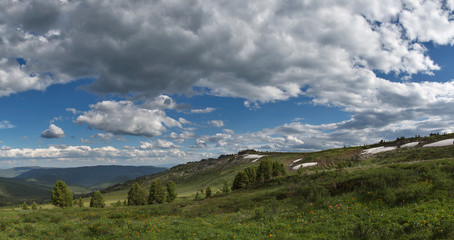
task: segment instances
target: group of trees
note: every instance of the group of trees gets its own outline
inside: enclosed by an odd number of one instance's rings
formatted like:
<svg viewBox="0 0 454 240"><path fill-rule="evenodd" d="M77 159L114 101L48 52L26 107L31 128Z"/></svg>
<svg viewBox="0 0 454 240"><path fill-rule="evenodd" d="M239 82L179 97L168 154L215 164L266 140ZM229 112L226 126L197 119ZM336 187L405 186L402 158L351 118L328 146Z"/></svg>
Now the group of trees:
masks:
<svg viewBox="0 0 454 240"><path fill-rule="evenodd" d="M77 200L73 200L73 196L71 192L68 188L65 182L58 180L55 184L53 189L51 192L51 203L56 206L61 208L77 206L82 208L84 205L83 201L81 197ZM103 196L100 191L95 191L90 201L90 207L101 208L105 207L105 201Z"/></svg>
<svg viewBox="0 0 454 240"><path fill-rule="evenodd" d="M234 179L232 186L232 190L243 188L257 183L261 183L278 176L284 175L286 174L285 167L283 164L277 161L272 162L269 158L265 157L261 161L258 167L254 166L249 167L237 173Z"/></svg>
<svg viewBox="0 0 454 240"><path fill-rule="evenodd" d="M160 180L158 179L152 182L148 195L141 185L137 182L132 185L128 193L128 197L127 198L129 206L144 205L149 204L161 204L165 202L171 202L175 200L177 196L176 191L176 187L175 183L171 180L167 182L165 191L164 188Z"/></svg>

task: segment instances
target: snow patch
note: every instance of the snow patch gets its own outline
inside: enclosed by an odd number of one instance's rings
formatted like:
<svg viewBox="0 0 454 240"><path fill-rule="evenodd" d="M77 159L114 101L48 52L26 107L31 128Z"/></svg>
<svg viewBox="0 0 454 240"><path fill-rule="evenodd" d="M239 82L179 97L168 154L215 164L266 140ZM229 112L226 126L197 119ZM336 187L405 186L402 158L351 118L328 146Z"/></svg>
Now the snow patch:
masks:
<svg viewBox="0 0 454 240"><path fill-rule="evenodd" d="M420 143L418 142L411 142L403 145L401 145L401 148L414 147L418 145Z"/></svg>
<svg viewBox="0 0 454 240"><path fill-rule="evenodd" d="M388 147L380 146L382 147L378 147L364 150L363 153L364 154L375 154L383 152L395 150L398 147L394 146Z"/></svg>
<svg viewBox="0 0 454 240"><path fill-rule="evenodd" d="M298 165L293 167L293 170L298 170L296 169L303 168L313 166L315 166L319 163L315 162L310 162L301 164Z"/></svg>
<svg viewBox="0 0 454 240"><path fill-rule="evenodd" d="M245 159L255 159L251 162L255 162L257 161L261 158L267 156L267 155L250 154L249 154L247 154L242 157Z"/></svg>
<svg viewBox="0 0 454 240"><path fill-rule="evenodd" d="M449 146L454 144L454 139L447 139L445 140L444 140L428 144L427 144L422 147L438 147Z"/></svg>
<svg viewBox="0 0 454 240"><path fill-rule="evenodd" d="M297 159L293 161L293 164L302 160L302 158L298 159Z"/></svg>

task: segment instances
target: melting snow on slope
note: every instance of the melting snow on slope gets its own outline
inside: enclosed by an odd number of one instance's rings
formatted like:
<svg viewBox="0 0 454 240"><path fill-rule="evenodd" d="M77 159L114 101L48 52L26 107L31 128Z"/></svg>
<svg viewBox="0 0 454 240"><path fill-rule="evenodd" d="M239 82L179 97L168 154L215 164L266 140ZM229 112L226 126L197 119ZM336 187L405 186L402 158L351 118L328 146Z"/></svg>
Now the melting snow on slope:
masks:
<svg viewBox="0 0 454 240"><path fill-rule="evenodd" d="M293 170L298 170L296 169L303 168L313 166L315 166L319 163L315 162L310 162L301 164L298 165L293 167Z"/></svg>
<svg viewBox="0 0 454 240"><path fill-rule="evenodd" d="M255 162L266 155L251 154L247 154L242 157L245 159L255 159L251 162Z"/></svg>
<svg viewBox="0 0 454 240"><path fill-rule="evenodd" d="M454 139L448 139L444 140L436 142L429 144L424 145L423 147L439 147L453 145L454 143Z"/></svg>
<svg viewBox="0 0 454 240"><path fill-rule="evenodd" d="M298 159L297 159L292 162L294 163L298 162L302 160L302 158Z"/></svg>
<svg viewBox="0 0 454 240"><path fill-rule="evenodd" d="M411 142L403 145L401 145L401 148L414 147L418 145L420 143L418 142Z"/></svg>
<svg viewBox="0 0 454 240"><path fill-rule="evenodd" d="M375 154L388 151L394 150L398 147L393 146L389 147L380 146L382 147L378 147L364 150L363 154Z"/></svg>

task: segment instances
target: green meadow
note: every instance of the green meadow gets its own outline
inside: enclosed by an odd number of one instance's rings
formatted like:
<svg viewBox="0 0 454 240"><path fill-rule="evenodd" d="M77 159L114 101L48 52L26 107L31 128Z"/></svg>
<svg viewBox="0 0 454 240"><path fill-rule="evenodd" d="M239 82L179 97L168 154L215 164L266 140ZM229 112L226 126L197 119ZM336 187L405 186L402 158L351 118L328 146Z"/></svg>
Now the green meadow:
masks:
<svg viewBox="0 0 454 240"><path fill-rule="evenodd" d="M88 207L89 198L84 199L84 207L60 209L47 205L41 205L39 210L23 210L19 206L0 209L0 239L284 239L454 239L454 145L445 147L423 148L403 148L368 156L360 154L364 149L372 146L336 149L313 153L259 153L290 166L294 160L303 158L302 162L318 162L318 165L297 171L287 168L287 174L228 193L221 193L222 182L228 181L231 185L236 172L260 162L244 161L240 159L214 167L206 162L192 163L166 172L136 180L145 186L154 178L175 179L179 196L175 202L141 206L124 206L116 203L126 200L128 184L117 186L118 191L104 191L107 207L98 209ZM209 185L214 192L212 197L194 200L195 193ZM198 166L200 170L188 175L177 174L179 168L190 173L191 165ZM203 176L198 173L206 171ZM205 164L203 169L200 164Z"/></svg>

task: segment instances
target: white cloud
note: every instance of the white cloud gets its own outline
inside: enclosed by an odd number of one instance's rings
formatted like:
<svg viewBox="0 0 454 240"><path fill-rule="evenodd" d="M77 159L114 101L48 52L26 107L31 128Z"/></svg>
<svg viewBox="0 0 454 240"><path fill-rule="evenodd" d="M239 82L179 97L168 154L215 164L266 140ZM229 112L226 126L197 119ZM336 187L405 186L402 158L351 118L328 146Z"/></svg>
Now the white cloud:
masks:
<svg viewBox="0 0 454 240"><path fill-rule="evenodd" d="M212 120L208 122L209 124L215 127L220 128L225 126L224 122L221 120Z"/></svg>
<svg viewBox="0 0 454 240"><path fill-rule="evenodd" d="M8 121L4 120L2 121L0 121L0 129L5 129L14 128L15 126Z"/></svg>
<svg viewBox="0 0 454 240"><path fill-rule="evenodd" d="M182 128L181 123L167 116L162 110L154 109L146 109L135 105L129 101L103 101L90 106L91 110L77 117L74 123L81 124L85 123L93 127L111 133L115 134L134 135L152 137L161 135L163 132L167 131L167 128L176 127Z"/></svg>
<svg viewBox="0 0 454 240"><path fill-rule="evenodd" d="M185 125L191 124L191 122L185 119L180 117L178 121L182 124L187 124Z"/></svg>
<svg viewBox="0 0 454 240"><path fill-rule="evenodd" d="M79 113L79 111L78 111L74 108L66 108L66 111L69 112L73 113L75 115Z"/></svg>
<svg viewBox="0 0 454 240"><path fill-rule="evenodd" d="M111 146L107 146L98 148L93 148L89 146L50 146L46 148L23 148L21 149L4 146L0 148L0 161L3 166L11 165L12 166L29 165L31 164L43 166L67 166L71 165L78 166L83 165L110 164L127 163L133 165L157 165L167 163L181 163L198 160L205 156L204 154L192 152L185 152L177 148L159 149L139 149L132 147L120 149Z"/></svg>
<svg viewBox="0 0 454 240"><path fill-rule="evenodd" d="M41 133L41 137L44 138L58 138L65 137L65 134L63 130L59 127L53 124L50 124L49 128L45 130Z"/></svg>
<svg viewBox="0 0 454 240"><path fill-rule="evenodd" d="M173 99L168 96L164 95L159 95L161 96L156 97L152 100L149 100L144 103L141 105L143 108L152 109L162 109L160 110L167 109L172 109L176 108L177 104L176 103Z"/></svg>
<svg viewBox="0 0 454 240"><path fill-rule="evenodd" d="M180 148L177 145L169 141L164 140L160 139L158 139L155 141L141 142L141 145L138 147L141 149L171 149Z"/></svg>
<svg viewBox="0 0 454 240"><path fill-rule="evenodd" d="M216 108L208 107L204 109L191 109L190 113L191 112L192 113L199 114L204 113L208 113L212 112L216 110Z"/></svg>

